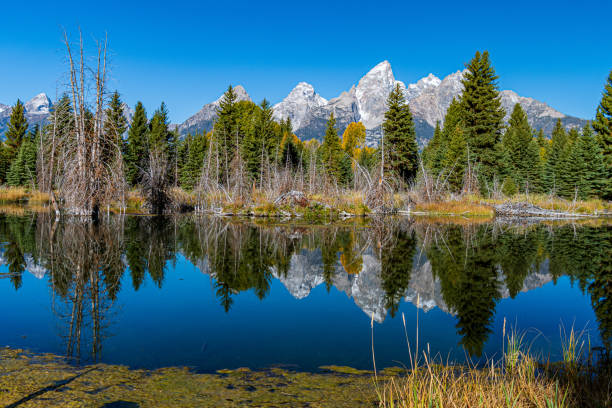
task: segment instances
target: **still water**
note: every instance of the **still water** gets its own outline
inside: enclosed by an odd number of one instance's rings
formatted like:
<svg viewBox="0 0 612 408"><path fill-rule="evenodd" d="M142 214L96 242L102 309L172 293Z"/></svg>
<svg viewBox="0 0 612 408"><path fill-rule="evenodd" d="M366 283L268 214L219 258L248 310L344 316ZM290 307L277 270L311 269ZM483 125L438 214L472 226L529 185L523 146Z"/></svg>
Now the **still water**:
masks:
<svg viewBox="0 0 612 408"><path fill-rule="evenodd" d="M612 332L612 227L607 222L518 224L498 222L393 219L352 221L330 225L304 225L186 216L172 218L112 217L95 224L68 218L57 223L46 214L23 216L0 216L0 264L0 345L65 355L76 364L98 361L148 369L179 364L205 373L223 368L249 367L255 369L277 366L310 371L327 364L346 365L362 369L372 368L371 335L373 330L377 367L409 365L408 340L413 351L417 347L445 361L478 361L501 355L504 325L525 334L525 342L535 352L559 360L561 335L572 327L585 331L584 340L593 346L609 345Z"/></svg>

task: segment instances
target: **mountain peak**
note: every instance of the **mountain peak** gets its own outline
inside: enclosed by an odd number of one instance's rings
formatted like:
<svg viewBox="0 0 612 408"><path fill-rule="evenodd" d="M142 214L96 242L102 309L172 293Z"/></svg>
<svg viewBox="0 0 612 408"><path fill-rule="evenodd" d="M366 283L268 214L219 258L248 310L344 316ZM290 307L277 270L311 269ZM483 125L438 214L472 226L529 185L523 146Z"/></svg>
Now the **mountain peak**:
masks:
<svg viewBox="0 0 612 408"><path fill-rule="evenodd" d="M27 113L34 114L49 114L49 110L51 106L51 101L45 93L40 93L25 103L25 109Z"/></svg>
<svg viewBox="0 0 612 408"><path fill-rule="evenodd" d="M305 117L313 110L328 103L327 100L316 93L313 86L306 82L301 82L296 85L285 99L273 107L274 114L274 118L278 120L290 118L295 129L300 127Z"/></svg>
<svg viewBox="0 0 612 408"><path fill-rule="evenodd" d="M235 93L237 97L237 101L252 101L250 97L243 86L242 85L238 85L233 88Z"/></svg>
<svg viewBox="0 0 612 408"><path fill-rule="evenodd" d="M386 60L376 65L365 76L361 78L355 90L355 94L357 105L361 120L367 129L375 127L379 125L383 114L386 109L386 101L389 94L398 83L403 87L403 83L396 81L393 74L390 63Z"/></svg>

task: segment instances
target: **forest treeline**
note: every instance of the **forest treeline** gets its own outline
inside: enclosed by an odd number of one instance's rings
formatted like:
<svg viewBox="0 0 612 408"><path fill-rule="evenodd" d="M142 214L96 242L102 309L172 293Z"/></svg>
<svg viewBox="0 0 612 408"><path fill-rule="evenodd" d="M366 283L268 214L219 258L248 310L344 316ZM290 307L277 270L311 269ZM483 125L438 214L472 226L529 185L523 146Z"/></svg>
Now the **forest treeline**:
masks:
<svg viewBox="0 0 612 408"><path fill-rule="evenodd" d="M21 100L14 104L5 138L0 147L0 183L59 192L59 201L79 213L93 210L103 205L117 204L125 207L125 191L136 188L142 191L153 212L168 212L169 189L175 187L204 196L222 197L226 201L249 202L257 192L265 191L268 198L293 189L311 192L372 191L384 185L388 192L412 190L429 200L440 200L449 194L512 195L519 193L545 193L569 199L612 198L612 70L608 78L593 122L583 128L566 130L559 119L549 140L541 130L532 129L520 104L515 105L507 125L503 122L506 113L501 106L495 71L486 52L477 53L466 66L462 95L451 102L443 123L438 123L430 143L419 154L412 114L399 85L388 96L381 142L376 149L365 145L366 130L362 123L351 123L340 136L332 112L321 140L301 141L293 132L290 118L275 122L271 105L265 99L259 104L239 100L231 85L221 99L213 129L181 137L170 123L168 109L164 103L149 117L141 101L136 104L132 120L128 123L120 95L116 91L106 100L103 71L95 78L100 84L95 103L88 103L76 80L70 90L57 101L45 126L29 128ZM70 68L76 77L79 70Z"/></svg>
<svg viewBox="0 0 612 408"><path fill-rule="evenodd" d="M380 264L380 281L385 307L392 317L396 314L416 273L432 273L439 282L444 303L457 318L457 329L462 338L461 343L471 355L479 355L490 334L497 304L506 293L513 298L523 290L526 278L535 273L549 273L554 280L566 275L590 297L605 345L609 347L612 340L611 265L611 226L570 224L553 226L539 224L527 226L485 223L463 225L424 223L403 219L373 219L368 229L354 223L323 228L283 226L269 227L205 217L156 218L144 217L112 217L102 223L54 223L48 213L30 217L0 216L0 238L5 244L2 256L8 266L9 278L16 289L20 288L25 270L41 269L54 272L47 275L58 298L70 303L66 310L88 309L92 299L107 307L115 301L124 284L130 284L137 292L146 280L161 288L166 280L167 267L182 256L203 272L213 276L215 293L221 307L229 312L238 293L252 290L261 300L268 295L274 278L290 276L292 256L309 254L312 270L320 274L328 290L337 282L346 282L342 274L354 275L364 273L365 257L370 257ZM427 260L432 271L419 267Z"/></svg>

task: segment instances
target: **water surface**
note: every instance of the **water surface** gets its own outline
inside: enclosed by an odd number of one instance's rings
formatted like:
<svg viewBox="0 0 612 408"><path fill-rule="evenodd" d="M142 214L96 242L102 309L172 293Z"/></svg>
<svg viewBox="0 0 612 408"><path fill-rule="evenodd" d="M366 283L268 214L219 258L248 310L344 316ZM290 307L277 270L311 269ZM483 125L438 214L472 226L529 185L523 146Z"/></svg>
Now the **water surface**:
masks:
<svg viewBox="0 0 612 408"><path fill-rule="evenodd" d="M504 325L524 333L532 350L557 360L560 356L560 326L585 329L592 345L608 345L612 331L611 302L611 227L604 222L515 224L511 223L396 219L352 221L330 225L302 225L187 216L170 218L112 217L94 224L69 218L55 223L46 213L21 217L1 216L0 222L1 259L0 278L0 344L65 355L77 364L98 361L147 368L182 364L204 372L246 366L254 369L275 366L311 371L329 363L365 369L372 368L370 324L373 320L377 366L410 365L407 338L414 353L418 335L419 349L452 361L479 360L501 354Z"/></svg>

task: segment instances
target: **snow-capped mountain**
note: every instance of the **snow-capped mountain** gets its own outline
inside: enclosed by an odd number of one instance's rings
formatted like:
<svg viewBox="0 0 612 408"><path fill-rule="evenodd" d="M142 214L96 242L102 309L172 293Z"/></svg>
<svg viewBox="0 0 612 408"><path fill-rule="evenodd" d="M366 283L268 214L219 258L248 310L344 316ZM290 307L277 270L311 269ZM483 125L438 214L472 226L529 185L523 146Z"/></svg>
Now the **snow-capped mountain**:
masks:
<svg viewBox="0 0 612 408"><path fill-rule="evenodd" d="M418 141L422 147L431 137L437 121L442 122L452 99L460 96L463 88L462 81L463 71L454 72L442 79L430 74L414 83L406 85L395 78L390 63L385 60L375 66L347 91L341 93L338 97L327 100L318 94L310 84L301 81L281 102L274 105L274 117L278 120L289 117L292 121L294 132L304 140L315 138L322 139L329 116L333 111L338 131L342 133L348 124L355 121L361 121L366 127L368 144L373 145L377 144L382 133L381 128L386 108L386 100L389 93L397 84L401 87L413 113ZM557 119L561 119L566 128L580 127L586 124L585 120L565 115L546 104L531 98L523 97L510 90L500 92L501 101L508 118L516 102L520 103L527 113L531 126L537 129L541 128L549 135ZM179 126L182 135L195 130L210 130L216 116L215 105L218 101L207 105L198 113Z"/></svg>
<svg viewBox="0 0 612 408"><path fill-rule="evenodd" d="M27 102L25 104L25 111L29 114L48 115L52 103L50 99L45 93L40 93Z"/></svg>
<svg viewBox="0 0 612 408"><path fill-rule="evenodd" d="M301 127L305 118L312 114L312 111L325 105L329 102L315 92L313 86L305 82L299 82L296 86L283 101L273 106L274 118L278 120L290 118L293 126L296 129Z"/></svg>
<svg viewBox="0 0 612 408"><path fill-rule="evenodd" d="M193 133L204 130L208 131L212 129L213 124L217 117L217 110L223 97L223 94L215 101L205 105L195 114L177 127L181 135L184 135L188 133ZM250 97L242 85L238 85L233 88L237 97L237 101L251 101Z"/></svg>
<svg viewBox="0 0 612 408"><path fill-rule="evenodd" d="M45 93L41 93L24 103L25 111L25 115L31 128L36 124L40 125L44 124L49 115L50 110L52 106L52 102ZM0 104L0 135L3 135L7 128L12 110L11 106Z"/></svg>
<svg viewBox="0 0 612 408"><path fill-rule="evenodd" d="M50 98L45 93L41 93L24 103L25 115L31 129L36 124L41 125L45 124L50 114L53 104ZM6 131L12 110L11 106L0 104L0 137ZM124 115L128 123L131 123L135 110L124 103L122 105Z"/></svg>

